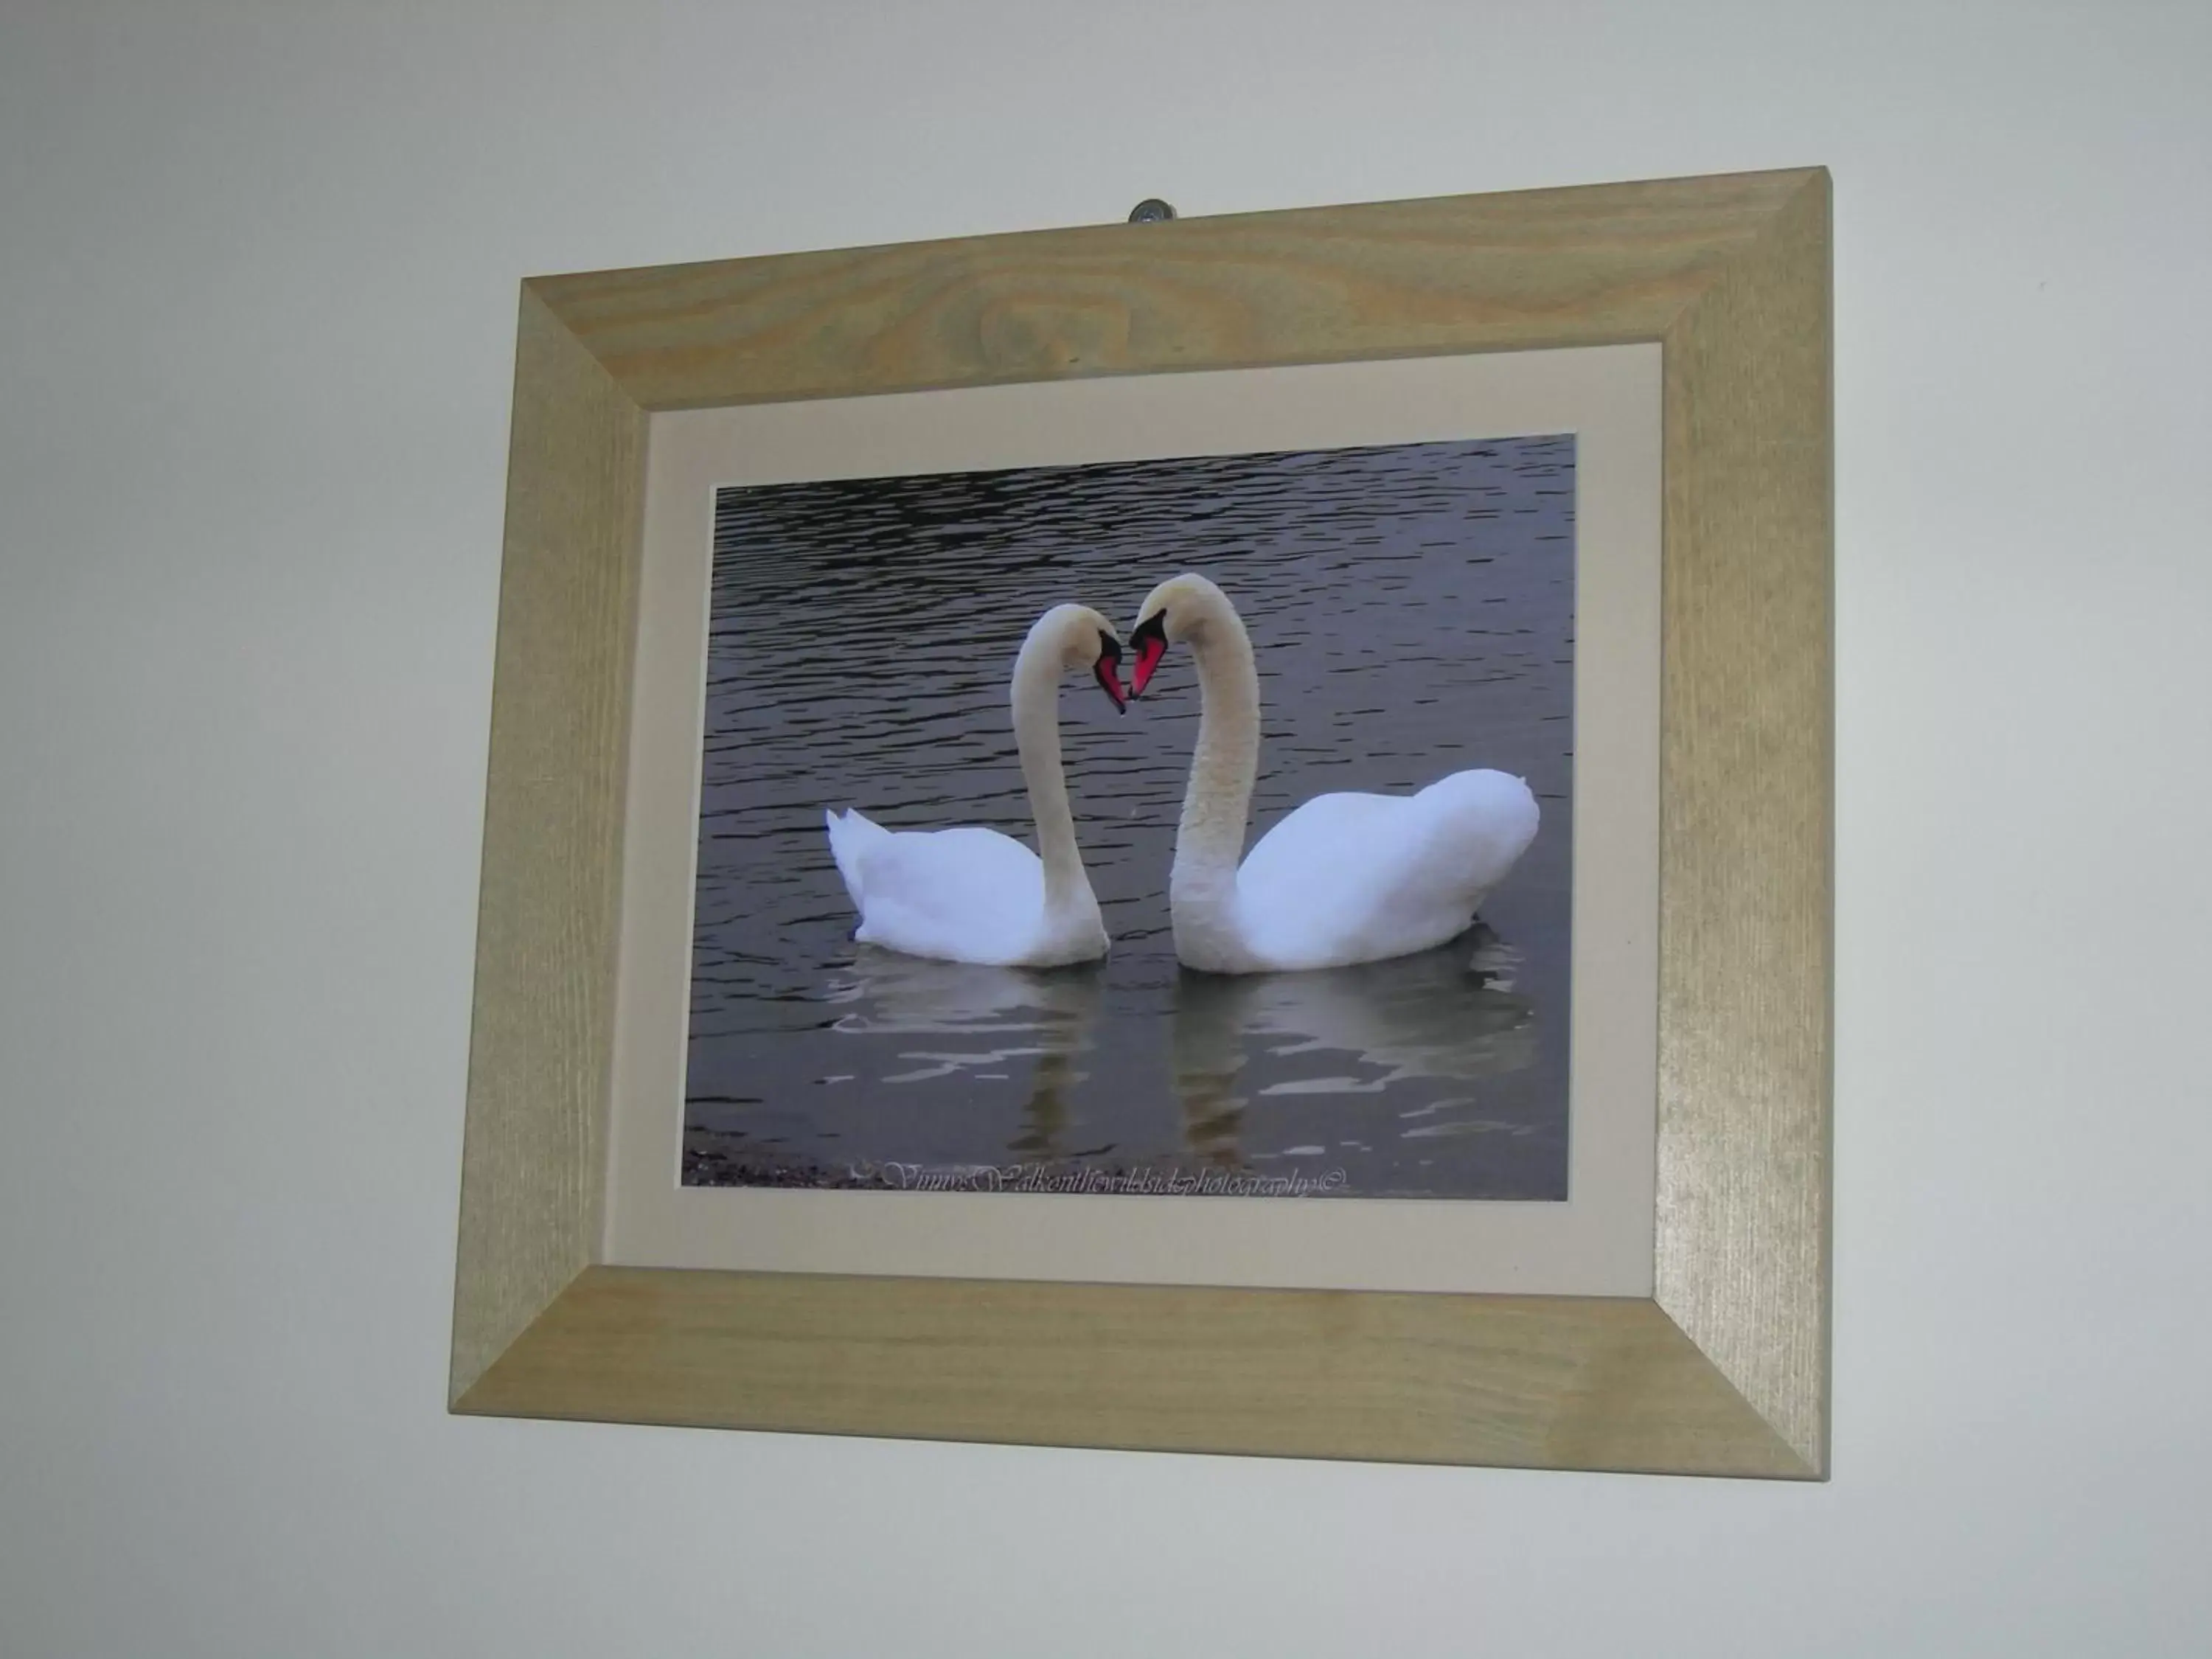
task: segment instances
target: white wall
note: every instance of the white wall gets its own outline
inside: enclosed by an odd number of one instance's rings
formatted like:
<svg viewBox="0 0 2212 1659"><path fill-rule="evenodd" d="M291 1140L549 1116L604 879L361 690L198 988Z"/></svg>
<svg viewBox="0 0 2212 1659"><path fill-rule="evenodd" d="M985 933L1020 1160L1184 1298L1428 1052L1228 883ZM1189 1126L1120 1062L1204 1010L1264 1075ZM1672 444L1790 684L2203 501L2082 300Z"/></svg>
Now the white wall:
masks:
<svg viewBox="0 0 2212 1659"><path fill-rule="evenodd" d="M2212 480L2212 9L2167 6L1174 5L11 4L0 10L0 1651L15 1655L1267 1653L2203 1652L2212 1148L2206 1042ZM1841 778L1834 1470L1826 1487L1213 1460L450 1419L441 1408L515 281L526 274L1116 219L1147 193L1202 212L1809 163L1837 177Z"/></svg>

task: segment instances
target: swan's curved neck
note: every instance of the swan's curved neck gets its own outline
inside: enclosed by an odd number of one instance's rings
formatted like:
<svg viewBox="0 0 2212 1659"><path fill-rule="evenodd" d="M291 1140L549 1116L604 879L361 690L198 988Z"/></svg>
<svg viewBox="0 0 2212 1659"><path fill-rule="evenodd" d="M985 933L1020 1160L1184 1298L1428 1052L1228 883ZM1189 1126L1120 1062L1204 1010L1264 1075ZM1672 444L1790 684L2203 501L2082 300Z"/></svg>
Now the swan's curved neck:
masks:
<svg viewBox="0 0 2212 1659"><path fill-rule="evenodd" d="M1032 634L1017 659L1010 694L1017 747L1036 833L1037 849L1043 868L1045 907L1050 912L1090 898L1091 890L1077 841L1064 771L1059 718L1060 644Z"/></svg>
<svg viewBox="0 0 2212 1659"><path fill-rule="evenodd" d="M1170 898L1179 908L1227 901L1242 854L1258 758L1260 690L1254 653L1242 620L1224 599L1209 608L1201 623L1188 633L1202 692L1200 720L1178 833Z"/></svg>

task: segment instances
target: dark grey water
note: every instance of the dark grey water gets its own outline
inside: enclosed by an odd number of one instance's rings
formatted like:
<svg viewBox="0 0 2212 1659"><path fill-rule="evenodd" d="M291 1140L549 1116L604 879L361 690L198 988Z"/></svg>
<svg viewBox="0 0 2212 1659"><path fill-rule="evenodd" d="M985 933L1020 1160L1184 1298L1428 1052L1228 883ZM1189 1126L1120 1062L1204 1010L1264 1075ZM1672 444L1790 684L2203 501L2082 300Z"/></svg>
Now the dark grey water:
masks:
<svg viewBox="0 0 2212 1659"><path fill-rule="evenodd" d="M685 1177L692 1184L902 1184L920 1168L975 1165L1099 1179L1102 1172L1224 1171L1303 1178L1346 1196L1565 1197L1575 492L1571 436L728 489L718 499L689 1064ZM1030 623L1052 603L1091 603L1126 631L1151 586L1184 568L1212 576L1238 605L1257 650L1266 720L1251 840L1310 795L1333 790L1411 791L1454 770L1489 765L1527 777L1545 812L1539 836L1466 939L1424 956L1349 969L1227 980L1183 972L1173 957L1165 888L1200 702L1190 654L1179 647L1125 718L1082 676L1062 686L1062 737L1083 851L1115 947L1104 964L1042 973L926 963L850 942L855 919L823 835L823 808L856 806L892 830L978 823L1034 841L1006 710L1009 670Z"/></svg>

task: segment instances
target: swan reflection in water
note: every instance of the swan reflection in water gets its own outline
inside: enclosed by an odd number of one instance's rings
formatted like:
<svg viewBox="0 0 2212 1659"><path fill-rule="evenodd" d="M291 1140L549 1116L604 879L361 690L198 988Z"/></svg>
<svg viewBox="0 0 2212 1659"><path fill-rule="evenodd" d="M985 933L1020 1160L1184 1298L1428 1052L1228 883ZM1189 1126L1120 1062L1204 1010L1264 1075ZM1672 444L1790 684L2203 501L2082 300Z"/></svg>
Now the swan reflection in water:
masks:
<svg viewBox="0 0 2212 1659"><path fill-rule="evenodd" d="M1341 1126L1347 1134L1374 1122L1371 1098L1401 1083L1469 1084L1524 1069L1537 1060L1536 1024L1532 1004L1512 990L1518 954L1480 927L1452 945L1413 956L1340 969L1260 975L1181 975L1176 992L1170 1044L1176 1089L1182 1103L1188 1149L1207 1160L1233 1164L1283 1149L1246 1145L1266 1135L1267 1104L1303 1099L1358 1101L1361 1109ZM1474 1103L1459 1097L1433 1101L1418 1115L1426 1121L1404 1134L1435 1135L1471 1121L1434 1118L1437 1110ZM1320 1063L1340 1054L1342 1064Z"/></svg>
<svg viewBox="0 0 2212 1659"><path fill-rule="evenodd" d="M851 1007L831 1025L840 1034L916 1040L896 1046L896 1068L876 1079L886 1085L925 1083L965 1074L979 1082L1007 1083L1022 1060L1034 1061L1021 1128L1008 1149L1024 1159L1049 1159L1063 1155L1061 1139L1072 1117L1070 1097L1087 1075L1079 1058L1090 1048L1102 999L1104 965L1099 962L1044 971L935 961L861 945L851 966L832 981L826 1000Z"/></svg>
<svg viewBox="0 0 2212 1659"><path fill-rule="evenodd" d="M1173 1144L1115 1146L1101 1161L1111 1164L1185 1157L1229 1168L1282 1154L1292 1142L1291 1119L1310 1127L1318 1108L1349 1145L1376 1135L1379 1121L1402 1139L1491 1127L1466 1115L1475 1103L1461 1087L1524 1069L1537 1060L1537 1024L1532 1004L1513 989L1519 954L1480 925L1455 943L1414 956L1342 969L1260 975L1220 975L1172 969L1163 1071L1181 1109ZM893 1040L872 1080L884 1085L940 1084L963 1078L984 1085L1012 1083L1030 1066L1020 1127L1006 1148L1019 1161L1047 1161L1071 1156L1068 1131L1083 1118L1075 1097L1086 1081L1109 968L1103 963L1044 971L933 962L863 946L826 994L842 1010L832 1029L850 1036ZM1415 1091L1426 1102L1410 1112L1381 1108ZM1126 1079L1130 1056L1115 1056L1115 1072Z"/></svg>

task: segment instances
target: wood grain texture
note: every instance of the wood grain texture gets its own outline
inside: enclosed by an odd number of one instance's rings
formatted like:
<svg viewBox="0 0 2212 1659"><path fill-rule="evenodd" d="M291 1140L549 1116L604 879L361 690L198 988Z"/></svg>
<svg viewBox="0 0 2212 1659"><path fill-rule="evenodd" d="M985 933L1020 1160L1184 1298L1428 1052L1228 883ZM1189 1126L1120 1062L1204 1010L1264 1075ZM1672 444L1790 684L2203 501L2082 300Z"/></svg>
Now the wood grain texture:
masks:
<svg viewBox="0 0 2212 1659"><path fill-rule="evenodd" d="M1827 1456L1832 467L1827 175L1811 170L1054 232L532 280L524 301L494 722L452 1381L455 1410L934 1437L1820 1478ZM719 1273L596 1267L605 1160L624 750L647 410L1033 380L1648 340L1662 343L1667 392L1658 1207L1655 1300L1435 1296Z"/></svg>
<svg viewBox="0 0 2212 1659"><path fill-rule="evenodd" d="M648 410L912 391L1026 380L1656 340L1797 189L1804 173L1749 174L1070 229L539 279L532 288Z"/></svg>
<svg viewBox="0 0 2212 1659"><path fill-rule="evenodd" d="M1808 180L1669 331L1664 347L1666 494L1662 618L1660 1069L1656 1289L1660 1304L1814 1469L1826 1468L1830 1103L1832 516L1829 197L1825 174Z"/></svg>
<svg viewBox="0 0 2212 1659"><path fill-rule="evenodd" d="M615 1001L620 865L646 417L543 304L526 290L521 303L489 763L450 1390L457 1397L598 1252Z"/></svg>
<svg viewBox="0 0 2212 1659"><path fill-rule="evenodd" d="M1654 1304L1641 1299L1443 1296L739 1273L595 1267L566 1293L461 1401L465 1411L911 1437L1344 1458L1776 1476L1803 1474L1803 1465Z"/></svg>

